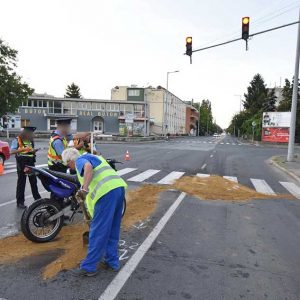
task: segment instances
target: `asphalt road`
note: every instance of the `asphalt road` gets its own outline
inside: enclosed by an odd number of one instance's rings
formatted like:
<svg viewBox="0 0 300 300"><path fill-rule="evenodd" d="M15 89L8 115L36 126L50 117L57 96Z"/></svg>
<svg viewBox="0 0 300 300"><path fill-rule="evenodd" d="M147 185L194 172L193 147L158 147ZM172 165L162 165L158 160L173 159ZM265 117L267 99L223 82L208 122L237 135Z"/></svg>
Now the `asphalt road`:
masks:
<svg viewBox="0 0 300 300"><path fill-rule="evenodd" d="M61 272L55 279L44 282L40 276L41 269L53 255L27 258L15 264L0 266L0 298L9 299L98 299L102 294L105 299L114 299L106 295L114 295L116 299L293 299L300 299L300 250L300 200L289 200L285 199L239 203L219 201L200 201L192 197L183 195L176 191L168 191L162 194L156 211L143 226L134 228L130 231L122 234L123 243L119 248L127 250L120 275L102 272L95 278L83 279L75 279L67 272ZM168 142L159 142L143 144L106 144L97 146L105 157L113 157L123 161L125 153L128 149L132 159L119 166L131 189L143 182L159 183L163 180L167 181L181 175L211 174L230 176L239 182L252 188L271 190L275 193L287 194L292 192L300 197L298 184L269 164L267 160L274 155L282 155L286 153L286 148L257 146L249 144L242 144L230 136L221 137L179 138ZM3 237L17 232L21 212L16 209L14 200L15 196L16 175L12 158L6 168L7 173L0 178L0 236ZM46 164L46 151L42 149L38 156L37 164ZM30 190L26 189L27 203L30 203ZM46 143L38 143L38 147L47 147ZM288 182L288 189L279 182ZM291 190L291 186L298 188ZM254 186L255 179L258 185Z"/></svg>

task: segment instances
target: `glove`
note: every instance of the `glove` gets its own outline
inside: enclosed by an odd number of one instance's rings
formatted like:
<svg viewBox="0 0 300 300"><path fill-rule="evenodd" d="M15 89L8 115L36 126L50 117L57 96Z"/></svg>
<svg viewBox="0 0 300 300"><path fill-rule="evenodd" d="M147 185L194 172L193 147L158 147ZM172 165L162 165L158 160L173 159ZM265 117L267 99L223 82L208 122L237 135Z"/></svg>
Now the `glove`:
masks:
<svg viewBox="0 0 300 300"><path fill-rule="evenodd" d="M89 192L82 189L81 189L76 193L76 197L77 197L84 201L85 200L88 193Z"/></svg>

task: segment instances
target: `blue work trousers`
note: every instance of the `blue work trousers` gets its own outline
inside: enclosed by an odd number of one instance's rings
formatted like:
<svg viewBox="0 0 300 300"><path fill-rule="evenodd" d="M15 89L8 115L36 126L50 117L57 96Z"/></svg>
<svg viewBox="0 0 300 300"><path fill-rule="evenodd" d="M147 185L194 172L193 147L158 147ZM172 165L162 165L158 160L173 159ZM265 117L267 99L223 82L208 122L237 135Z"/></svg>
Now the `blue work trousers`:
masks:
<svg viewBox="0 0 300 300"><path fill-rule="evenodd" d="M125 191L123 187L119 187L109 192L98 200L94 208L94 215L90 226L88 250L86 258L81 263L80 268L89 272L93 272L97 270L97 265L105 255L105 260L108 265L115 269L119 269L118 245L119 241L123 204L125 195Z"/></svg>

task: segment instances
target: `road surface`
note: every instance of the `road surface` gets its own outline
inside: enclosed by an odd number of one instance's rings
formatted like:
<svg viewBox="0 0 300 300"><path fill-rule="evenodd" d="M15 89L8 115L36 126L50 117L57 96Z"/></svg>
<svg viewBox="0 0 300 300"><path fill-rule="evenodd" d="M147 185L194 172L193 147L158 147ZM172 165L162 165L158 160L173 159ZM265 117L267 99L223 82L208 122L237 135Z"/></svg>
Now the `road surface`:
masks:
<svg viewBox="0 0 300 300"><path fill-rule="evenodd" d="M145 182L163 184L185 175L221 175L261 192L279 194L291 194L299 199L294 200L280 199L264 201L258 200L240 203L217 201L202 201L173 190L162 193L156 212L142 225L122 234L120 246L123 267L118 275L103 271L97 277L80 279L72 277L69 272L62 272L52 280L43 281L40 274L43 267L53 258L53 254L27 258L15 264L0 265L0 298L12 300L19 299L194 299L300 299L300 250L300 185L270 165L267 160L274 155L285 155L286 148L258 146L242 143L230 136L216 137L180 138L175 140L141 144L105 144L97 146L104 156L124 160L125 151L129 151L132 159L120 167L120 173L131 189ZM4 237L18 231L21 212L15 208L15 196L16 174L14 170L14 160L10 159L6 167L6 174L0 177L1 194L0 199L0 236ZM36 164L42 165L46 163L46 150L41 150ZM32 202L29 189L27 189L27 203ZM46 143L37 142L37 146L46 147Z"/></svg>

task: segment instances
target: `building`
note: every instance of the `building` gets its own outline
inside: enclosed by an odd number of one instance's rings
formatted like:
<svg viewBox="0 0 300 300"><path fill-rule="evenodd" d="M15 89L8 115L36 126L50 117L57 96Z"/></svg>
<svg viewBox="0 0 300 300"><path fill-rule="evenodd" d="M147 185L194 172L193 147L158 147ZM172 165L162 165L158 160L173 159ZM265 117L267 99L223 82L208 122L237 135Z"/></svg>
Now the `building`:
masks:
<svg viewBox="0 0 300 300"><path fill-rule="evenodd" d="M149 129L150 134L160 135L171 134L180 134L178 135L186 134L186 110L187 104L179 98L164 88L160 86L156 88L151 87L141 88L134 86L117 86L111 90L111 99L114 101L128 101L145 102L147 114L150 118Z"/></svg>
<svg viewBox="0 0 300 300"><path fill-rule="evenodd" d="M198 131L199 113L197 109L191 105L188 105L186 108L186 124L185 129L186 127L186 133L190 135L197 135Z"/></svg>
<svg viewBox="0 0 300 300"><path fill-rule="evenodd" d="M145 115L145 103L136 99L136 101L127 100L115 101L109 100L87 99L60 98L47 95L42 95L36 94L29 97L27 101L23 102L14 118L20 119L20 126L35 126L39 132L50 132L56 128L56 119L68 117L72 118L71 127L73 131L93 131L106 134L121 135L144 135L147 127L148 119Z"/></svg>
<svg viewBox="0 0 300 300"><path fill-rule="evenodd" d="M273 88L269 88L267 89L268 91L269 92L273 90L274 90L274 93L276 97L276 107L278 107L278 106L283 99L283 95L282 94L283 88L281 87L276 87L276 86Z"/></svg>

